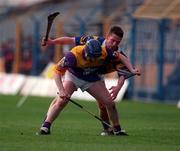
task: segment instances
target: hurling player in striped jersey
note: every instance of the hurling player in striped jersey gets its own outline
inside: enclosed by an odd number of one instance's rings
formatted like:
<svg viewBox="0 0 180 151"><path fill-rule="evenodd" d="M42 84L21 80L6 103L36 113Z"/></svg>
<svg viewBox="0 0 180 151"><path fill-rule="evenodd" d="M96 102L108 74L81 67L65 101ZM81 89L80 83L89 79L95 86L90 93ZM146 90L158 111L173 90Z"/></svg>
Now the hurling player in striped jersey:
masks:
<svg viewBox="0 0 180 151"><path fill-rule="evenodd" d="M135 72L133 71L129 71L129 69L133 69L132 65L131 64L128 59L122 51L118 51L118 48L121 41L124 33L120 26L112 26L107 35L106 38L98 36L90 36L70 37L61 37L53 39L50 39L49 37L48 41L44 41L44 39L42 40L42 44L48 45L52 45L56 44L63 45L67 44L72 45L77 45L75 46L81 45L85 45L88 40L93 39L98 40L101 45L101 46L106 48L109 49L114 52L114 55L116 58L114 62L110 62L100 69L102 69L99 74L104 74L109 73L114 71L118 71L119 68L126 70L130 72ZM128 76L118 72L119 77L118 82L116 86L112 86L109 90L113 100L117 97L118 93L123 85L125 80ZM102 104L101 101L97 101L99 108L100 113L99 113L101 118L106 122L110 124L110 122L107 110L105 106L105 105ZM102 130L101 135L112 135L113 133L112 129L105 124L102 123L103 127L103 132ZM134 69L137 75L140 75L140 72L136 69ZM53 100L55 101L51 103L53 104L56 100ZM125 62L127 66L124 65ZM123 60L124 62L120 61Z"/></svg>

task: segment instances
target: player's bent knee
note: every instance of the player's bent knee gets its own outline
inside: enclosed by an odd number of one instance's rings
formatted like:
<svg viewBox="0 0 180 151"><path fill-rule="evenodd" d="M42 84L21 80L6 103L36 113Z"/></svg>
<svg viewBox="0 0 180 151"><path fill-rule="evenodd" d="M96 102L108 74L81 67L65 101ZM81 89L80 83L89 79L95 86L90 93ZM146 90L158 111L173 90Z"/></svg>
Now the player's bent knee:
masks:
<svg viewBox="0 0 180 151"><path fill-rule="evenodd" d="M65 106L68 102L68 101L64 99L58 98L56 102L56 106L60 107Z"/></svg>

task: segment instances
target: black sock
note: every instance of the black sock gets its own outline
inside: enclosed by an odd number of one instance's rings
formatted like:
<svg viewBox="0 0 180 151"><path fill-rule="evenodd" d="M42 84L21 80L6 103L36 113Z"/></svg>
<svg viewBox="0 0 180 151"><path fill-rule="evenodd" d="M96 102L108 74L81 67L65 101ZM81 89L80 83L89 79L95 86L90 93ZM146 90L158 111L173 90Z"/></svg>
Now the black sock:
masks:
<svg viewBox="0 0 180 151"><path fill-rule="evenodd" d="M109 124L110 126L110 123L108 121L106 125L105 123L102 122L102 123L104 130L106 130L110 128L108 125L107 124Z"/></svg>
<svg viewBox="0 0 180 151"><path fill-rule="evenodd" d="M51 125L52 124L48 122L44 122L42 126L42 127L46 127L46 128L50 129Z"/></svg>
<svg viewBox="0 0 180 151"><path fill-rule="evenodd" d="M121 129L120 125L116 125L118 126L113 126L114 130L114 132L118 132L122 130Z"/></svg>

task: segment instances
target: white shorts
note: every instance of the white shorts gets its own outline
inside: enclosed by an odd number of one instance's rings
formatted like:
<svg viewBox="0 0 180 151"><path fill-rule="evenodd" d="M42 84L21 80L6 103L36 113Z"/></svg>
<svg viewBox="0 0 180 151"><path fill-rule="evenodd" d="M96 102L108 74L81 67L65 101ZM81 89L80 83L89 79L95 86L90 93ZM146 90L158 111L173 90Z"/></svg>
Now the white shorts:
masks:
<svg viewBox="0 0 180 151"><path fill-rule="evenodd" d="M80 90L85 91L95 82L90 82L80 79L68 71L66 71L64 79L64 81L70 81L74 83L76 87L82 89Z"/></svg>

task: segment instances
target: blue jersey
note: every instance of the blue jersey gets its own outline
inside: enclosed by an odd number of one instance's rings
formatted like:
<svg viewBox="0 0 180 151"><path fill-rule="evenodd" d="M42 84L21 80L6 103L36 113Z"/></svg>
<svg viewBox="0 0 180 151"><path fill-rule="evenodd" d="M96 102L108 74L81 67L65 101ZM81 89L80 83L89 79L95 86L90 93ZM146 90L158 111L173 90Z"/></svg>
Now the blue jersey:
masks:
<svg viewBox="0 0 180 151"><path fill-rule="evenodd" d="M102 46L105 40L105 38L98 36L82 36L80 37L75 37L75 41L76 47L78 45L82 45L86 44L87 41L91 39L94 39L100 42L100 43Z"/></svg>

